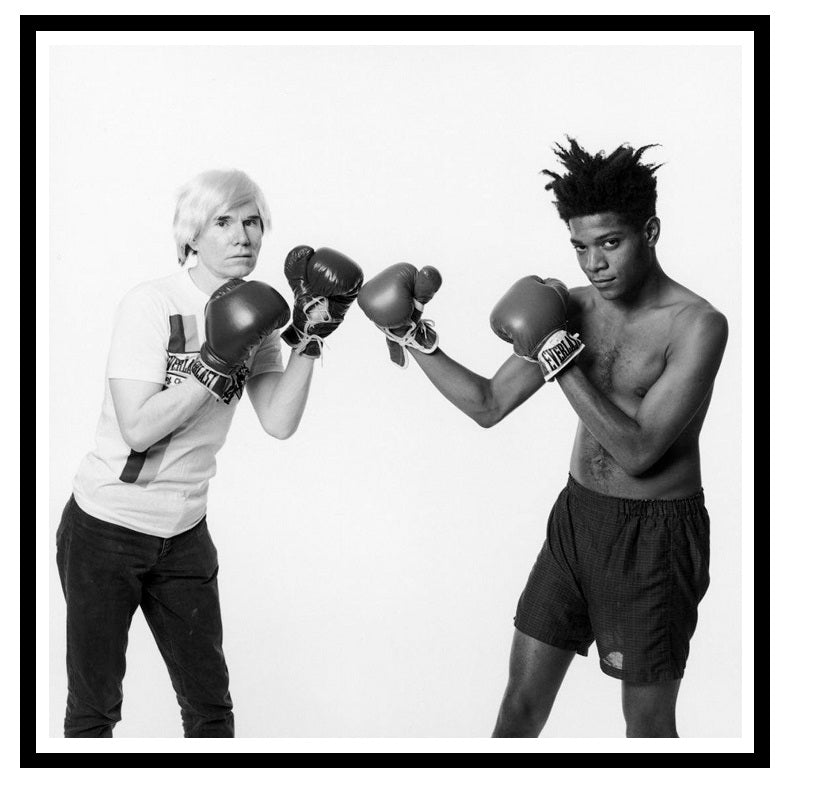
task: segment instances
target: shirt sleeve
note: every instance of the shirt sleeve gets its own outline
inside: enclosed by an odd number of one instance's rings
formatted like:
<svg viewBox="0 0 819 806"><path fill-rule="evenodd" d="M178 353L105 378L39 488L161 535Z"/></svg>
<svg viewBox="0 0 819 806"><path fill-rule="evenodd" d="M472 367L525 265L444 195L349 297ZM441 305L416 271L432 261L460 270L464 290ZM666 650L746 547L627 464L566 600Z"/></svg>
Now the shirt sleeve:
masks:
<svg viewBox="0 0 819 806"><path fill-rule="evenodd" d="M121 302L116 313L106 372L106 378L138 380L164 384L166 379L167 361L167 346L170 328L167 313L161 299L143 287L138 287L128 293Z"/></svg>
<svg viewBox="0 0 819 806"><path fill-rule="evenodd" d="M280 331L277 330L268 336L259 346L254 353L251 360L250 365L249 377L253 377L259 375L269 372L283 372L284 368L281 347Z"/></svg>

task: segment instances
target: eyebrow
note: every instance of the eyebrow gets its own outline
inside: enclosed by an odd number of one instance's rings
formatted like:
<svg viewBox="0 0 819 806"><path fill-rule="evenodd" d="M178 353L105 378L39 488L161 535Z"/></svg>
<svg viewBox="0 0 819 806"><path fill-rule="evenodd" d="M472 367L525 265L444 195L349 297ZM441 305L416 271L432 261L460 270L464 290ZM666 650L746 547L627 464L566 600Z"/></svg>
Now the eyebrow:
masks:
<svg viewBox="0 0 819 806"><path fill-rule="evenodd" d="M621 236L623 231L617 230L613 230L605 233L592 240L599 243L609 239L613 236ZM573 244L582 245L583 242L575 238L570 238L570 242Z"/></svg>
<svg viewBox="0 0 819 806"><path fill-rule="evenodd" d="M225 221L225 222L233 220L233 217L229 215L222 215L214 218L214 221ZM256 214L243 217L243 220L260 220L260 215L254 215Z"/></svg>

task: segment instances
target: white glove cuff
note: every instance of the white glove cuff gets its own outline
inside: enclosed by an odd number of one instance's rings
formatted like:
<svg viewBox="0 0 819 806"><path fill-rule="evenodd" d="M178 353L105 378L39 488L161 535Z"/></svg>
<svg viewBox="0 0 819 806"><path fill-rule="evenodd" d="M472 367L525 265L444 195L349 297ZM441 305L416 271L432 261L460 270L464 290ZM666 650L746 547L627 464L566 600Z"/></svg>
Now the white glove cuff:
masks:
<svg viewBox="0 0 819 806"><path fill-rule="evenodd" d="M579 339L579 334L570 334L564 330L558 330L551 334L539 347L537 351L537 360L541 367L546 381L551 381L564 368L586 347Z"/></svg>

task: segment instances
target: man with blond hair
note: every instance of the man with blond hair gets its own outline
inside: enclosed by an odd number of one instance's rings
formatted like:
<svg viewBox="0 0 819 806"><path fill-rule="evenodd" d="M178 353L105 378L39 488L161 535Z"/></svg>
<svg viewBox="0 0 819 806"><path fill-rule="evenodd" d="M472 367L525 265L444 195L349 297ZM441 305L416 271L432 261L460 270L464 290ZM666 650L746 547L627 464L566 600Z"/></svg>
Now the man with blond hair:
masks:
<svg viewBox="0 0 819 806"><path fill-rule="evenodd" d="M207 171L194 178L179 192L173 224L180 271L141 284L127 294L117 310L106 372L105 395L94 448L82 461L57 531L57 562L67 608L67 652L68 694L64 730L66 737L109 737L121 717L122 687L129 627L136 608L141 607L169 671L180 706L185 737L233 737L234 723L224 652L217 578L217 554L205 518L209 479L215 474L215 454L223 444L245 386L264 431L285 440L297 430L308 398L315 358L321 355L323 341L341 322L363 281L362 271L352 260L333 250L298 246L286 256L285 273L295 294L293 322L283 331L291 312L283 297L265 283L244 280L254 269L271 216L260 188L242 171ZM294 348L285 368L281 355L281 341Z"/></svg>

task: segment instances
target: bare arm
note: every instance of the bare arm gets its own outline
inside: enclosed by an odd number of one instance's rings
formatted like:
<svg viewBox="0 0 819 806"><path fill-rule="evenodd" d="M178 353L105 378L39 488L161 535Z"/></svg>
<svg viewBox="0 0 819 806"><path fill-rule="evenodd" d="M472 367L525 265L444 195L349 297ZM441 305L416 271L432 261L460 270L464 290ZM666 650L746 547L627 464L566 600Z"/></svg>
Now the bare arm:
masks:
<svg viewBox="0 0 819 806"><path fill-rule="evenodd" d="M162 384L138 380L111 378L109 383L119 428L125 442L134 451L143 452L188 420L211 395L205 387L192 378L166 388Z"/></svg>
<svg viewBox="0 0 819 806"><path fill-rule="evenodd" d="M662 457L692 419L711 389L724 352L728 332L727 319L715 309L682 315L673 335L664 371L645 396L634 416L629 416L602 394L586 377L576 363L571 364L556 377L565 395L587 429L629 475L638 476L646 472Z"/></svg>
<svg viewBox="0 0 819 806"><path fill-rule="evenodd" d="M286 368L284 372L267 372L249 379L247 387L250 398L260 422L266 433L278 439L286 439L295 433L304 412L310 388L315 360L292 352Z"/></svg>
<svg viewBox="0 0 819 806"><path fill-rule="evenodd" d="M480 376L455 361L439 349L429 355L410 348L410 353L433 384L449 401L483 427L488 428L497 423L535 393L544 383L544 378L539 366L513 355L503 363L491 379Z"/></svg>

